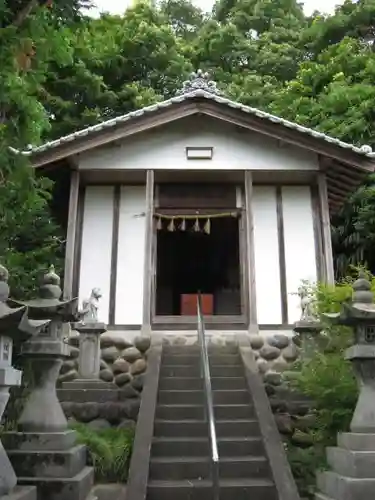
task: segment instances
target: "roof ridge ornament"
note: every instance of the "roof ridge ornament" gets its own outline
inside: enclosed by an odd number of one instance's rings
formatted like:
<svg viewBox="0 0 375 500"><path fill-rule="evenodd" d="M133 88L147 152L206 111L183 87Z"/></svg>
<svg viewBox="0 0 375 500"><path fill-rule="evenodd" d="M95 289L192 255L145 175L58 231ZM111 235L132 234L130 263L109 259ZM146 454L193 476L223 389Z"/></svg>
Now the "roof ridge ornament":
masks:
<svg viewBox="0 0 375 500"><path fill-rule="evenodd" d="M181 95L189 93L198 90L202 90L209 93L216 95L222 95L222 93L217 87L217 83L213 80L211 80L208 72L204 72L200 69L196 70L198 71L190 73L189 79L183 82L183 86L177 93L177 95Z"/></svg>

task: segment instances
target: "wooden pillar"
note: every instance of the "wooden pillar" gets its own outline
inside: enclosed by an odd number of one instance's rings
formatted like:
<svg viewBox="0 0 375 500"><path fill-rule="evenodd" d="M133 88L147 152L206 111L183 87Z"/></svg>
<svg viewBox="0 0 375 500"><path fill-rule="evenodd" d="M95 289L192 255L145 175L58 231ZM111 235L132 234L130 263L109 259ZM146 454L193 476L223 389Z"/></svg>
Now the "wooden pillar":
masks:
<svg viewBox="0 0 375 500"><path fill-rule="evenodd" d="M288 302L287 279L286 267L285 246L284 221L283 207L282 190L282 186L276 186L276 209L277 221L278 243L279 261L280 283L281 309L282 325L288 325L289 321L288 316Z"/></svg>
<svg viewBox="0 0 375 500"><path fill-rule="evenodd" d="M153 230L153 216L154 194L154 170L147 170L146 179L146 211L145 215L146 219L145 224L145 239L144 262L143 294L143 310L142 333L147 334L151 334L151 295L153 274L152 263L152 252Z"/></svg>
<svg viewBox="0 0 375 500"><path fill-rule="evenodd" d="M118 258L118 249L119 229L120 213L121 191L121 186L117 184L114 188L113 197L113 211L112 234L111 266L110 285L109 308L109 325L115 325L116 303L117 272Z"/></svg>
<svg viewBox="0 0 375 500"><path fill-rule="evenodd" d="M318 193L320 209L322 229L322 241L324 260L324 267L323 271L324 277L326 283L332 285L335 283L334 273L333 256L331 234L331 229L329 208L327 188L326 176L323 172L318 174Z"/></svg>
<svg viewBox="0 0 375 500"><path fill-rule="evenodd" d="M254 333L258 332L256 301L255 272L254 231L252 204L252 193L253 189L252 180L252 173L249 171L245 171L245 202L246 234L246 262L248 290L248 317L249 324L248 327L249 332Z"/></svg>
<svg viewBox="0 0 375 500"><path fill-rule="evenodd" d="M64 287L63 294L65 299L69 299L72 298L74 273L75 266L74 265L74 260L76 241L78 210L80 175L78 170L71 170L70 183L70 190L68 214L68 218L66 242L65 257L64 280Z"/></svg>

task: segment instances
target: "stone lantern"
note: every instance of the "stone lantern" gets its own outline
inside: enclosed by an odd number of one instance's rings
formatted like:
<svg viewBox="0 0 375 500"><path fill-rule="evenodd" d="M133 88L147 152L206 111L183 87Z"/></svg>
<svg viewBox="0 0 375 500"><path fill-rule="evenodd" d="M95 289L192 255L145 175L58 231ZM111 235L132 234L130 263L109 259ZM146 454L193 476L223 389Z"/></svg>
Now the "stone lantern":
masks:
<svg viewBox="0 0 375 500"><path fill-rule="evenodd" d="M12 359L13 339L17 332L18 325L25 311L26 307L11 308L6 304L9 297L8 272L3 266L0 266L0 422L5 410L9 397L9 389L13 386L19 386L21 383L22 372L12 367ZM16 485L17 479L14 471L0 441L0 496L7 495L11 492Z"/></svg>
<svg viewBox="0 0 375 500"><path fill-rule="evenodd" d="M323 495L317 494L316 499L374 500L375 496L375 305L371 285L366 276L362 271L353 285L352 301L344 302L339 313L328 314L324 315L337 324L353 327L354 341L352 346L347 349L345 359L351 361L358 381L359 389L359 396L350 426L351 432L339 434L338 439L338 447L331 447L327 449L327 459L332 470L318 474L318 486Z"/></svg>
<svg viewBox="0 0 375 500"><path fill-rule="evenodd" d="M23 303L28 307L28 314L32 321L41 321L49 320L49 324L42 329L40 333L22 345L21 354L31 362L31 369L34 379L34 386L27 400L18 424L20 430L36 432L51 432L67 429L67 422L57 397L55 387L63 359L69 355L69 346L63 342L63 323L76 319L77 299L62 301L60 299L62 292L60 286L60 278L56 274L52 265L43 278L39 293L40 297Z"/></svg>
<svg viewBox="0 0 375 500"><path fill-rule="evenodd" d="M6 268L0 265L0 422L9 399L9 389L12 387L17 387L21 385L22 372L12 367L13 342L17 342L24 341L36 332L35 326L31 325L28 320L26 310L26 306L22 305L18 307L9 307L10 300L9 299L8 272ZM14 498L21 499L30 499L35 497L35 491L31 488L16 488L17 478L10 461L0 441L0 498L4 497L10 500Z"/></svg>
<svg viewBox="0 0 375 500"><path fill-rule="evenodd" d="M77 320L77 299L67 300L60 300L62 293L59 279L52 265L43 278L38 298L25 302L31 321L36 322L50 320L48 324L36 335L22 345L21 354L30 362L33 384L18 423L18 432L5 432L3 442L20 484L33 485L37 486L39 500L81 500L88 499L93 483L93 469L86 466L86 451L84 446L76 444L76 437L74 431L68 429L68 424L56 394L56 382L64 358L69 356L70 347L64 341L64 324Z"/></svg>

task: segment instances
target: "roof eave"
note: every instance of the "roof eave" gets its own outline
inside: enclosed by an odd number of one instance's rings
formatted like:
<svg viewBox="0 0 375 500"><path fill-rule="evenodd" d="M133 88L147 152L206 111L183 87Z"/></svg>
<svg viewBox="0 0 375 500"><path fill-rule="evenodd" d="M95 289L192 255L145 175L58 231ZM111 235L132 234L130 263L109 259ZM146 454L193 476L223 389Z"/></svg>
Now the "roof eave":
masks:
<svg viewBox="0 0 375 500"><path fill-rule="evenodd" d="M54 147L35 151L29 155L33 166L38 167L63 159L126 137L199 113L207 115L285 142L311 151L319 155L333 159L349 166L369 172L373 172L375 168L375 158L371 156L349 149L349 144L347 149L319 138L304 133L294 129L287 128L280 123L269 121L261 117L245 113L241 109L231 108L214 100L209 100L205 97L194 95L192 99L175 102L173 106L163 106L150 113L134 114L131 120L120 121L113 125L97 129L74 139L62 141Z"/></svg>

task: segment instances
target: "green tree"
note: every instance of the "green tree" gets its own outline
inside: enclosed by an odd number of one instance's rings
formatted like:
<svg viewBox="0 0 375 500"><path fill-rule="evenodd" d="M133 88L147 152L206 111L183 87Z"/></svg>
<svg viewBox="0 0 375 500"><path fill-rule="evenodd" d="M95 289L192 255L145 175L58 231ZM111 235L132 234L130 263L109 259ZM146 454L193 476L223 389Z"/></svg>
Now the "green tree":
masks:
<svg viewBox="0 0 375 500"><path fill-rule="evenodd" d="M56 262L62 245L57 227L51 217L48 206L52 184L48 180L35 176L25 156L16 153L17 150L27 149L30 144L39 144L43 131L49 127L49 117L39 97L43 87L47 65L52 60L69 61L71 49L66 40L66 31L58 4L49 8L36 2L30 2L8 2L0 4L0 17L2 24L0 31L0 152L1 157L0 174L0 259L10 270L14 296L28 295L35 285L38 273L52 262ZM73 22L70 17L66 23Z"/></svg>
<svg viewBox="0 0 375 500"><path fill-rule="evenodd" d="M276 98L272 108L275 113L326 133L350 143L374 145L375 135L373 112L375 101L375 89L373 85L375 73L375 55L368 47L358 40L346 37L340 42L327 48L317 56L316 61L312 60L300 64L296 78L288 82L285 87Z"/></svg>
<svg viewBox="0 0 375 500"><path fill-rule="evenodd" d="M201 28L205 21L205 16L202 10L194 5L188 0L163 0L160 4L160 11L166 18L167 24L171 26L175 34L187 41L192 40L196 37L197 31Z"/></svg>
<svg viewBox="0 0 375 500"><path fill-rule="evenodd" d="M44 88L43 100L50 113L55 117L49 137L57 137L78 129L115 117L172 96L180 86L187 72L193 69L182 49L182 43L167 22L165 16L147 3L137 3L133 8L129 8L123 16L102 15L99 19L88 20L69 34L73 50L70 64L60 64L55 62L49 66Z"/></svg>

